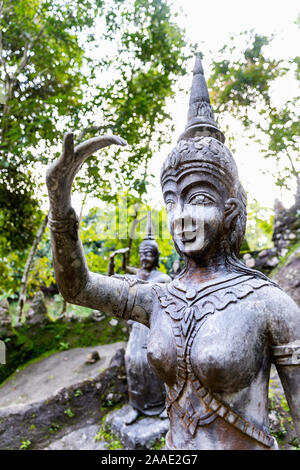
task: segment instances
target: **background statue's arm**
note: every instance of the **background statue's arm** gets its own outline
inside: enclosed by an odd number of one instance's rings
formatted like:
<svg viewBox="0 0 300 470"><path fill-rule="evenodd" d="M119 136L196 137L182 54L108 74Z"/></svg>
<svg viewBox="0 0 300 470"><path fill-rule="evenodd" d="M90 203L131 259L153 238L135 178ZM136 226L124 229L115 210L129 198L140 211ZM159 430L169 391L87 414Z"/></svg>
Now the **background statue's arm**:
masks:
<svg viewBox="0 0 300 470"><path fill-rule="evenodd" d="M126 268L126 255L129 251L129 248L127 247L125 248L119 249L115 251L110 255L108 268L107 275L110 276L111 276L115 274L115 256L118 255L122 255L122 268L125 272Z"/></svg>
<svg viewBox="0 0 300 470"><path fill-rule="evenodd" d="M106 136L90 139L74 148L73 134L66 134L64 141L64 148L61 156L52 164L47 173L47 184L50 202L49 223L53 260L57 284L62 295L68 302L104 311L113 315L126 317L147 324L149 315L151 311L151 287L146 285L139 285L131 286L126 279L119 279L92 273L88 269L81 242L78 236L78 219L74 210L71 206L71 190L73 179L85 160L97 150L112 144L125 145L125 141L115 136Z"/></svg>
<svg viewBox="0 0 300 470"><path fill-rule="evenodd" d="M297 305L288 295L278 289L272 296L272 310L269 320L269 326L272 360L275 365L282 383L292 416L299 444L300 442L300 309Z"/></svg>

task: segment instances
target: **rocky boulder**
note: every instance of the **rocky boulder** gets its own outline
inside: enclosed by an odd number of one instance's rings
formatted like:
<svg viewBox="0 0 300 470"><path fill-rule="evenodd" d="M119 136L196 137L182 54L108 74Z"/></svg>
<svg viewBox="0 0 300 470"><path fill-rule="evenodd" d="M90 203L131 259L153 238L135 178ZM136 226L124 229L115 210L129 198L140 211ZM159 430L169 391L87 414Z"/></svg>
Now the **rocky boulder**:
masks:
<svg viewBox="0 0 300 470"><path fill-rule="evenodd" d="M29 310L26 314L26 323L29 325L33 325L47 323L48 321L46 304L45 303L45 299L44 295L42 291L38 291L35 295L32 302L31 306Z"/></svg>
<svg viewBox="0 0 300 470"><path fill-rule="evenodd" d="M9 304L7 300L8 299L2 299L0 302L0 338L4 338L10 335L11 333L11 319L9 309Z"/></svg>
<svg viewBox="0 0 300 470"><path fill-rule="evenodd" d="M124 360L124 349L126 343L120 343L88 348L77 348L53 354L34 363L30 364L24 369L16 373L0 387L0 450L19 449L25 445L33 449L39 449L47 447L52 442L78 429L99 423L104 415L113 407L120 403L124 403L128 394ZM89 354L97 350L100 359L93 364L85 364Z"/></svg>
<svg viewBox="0 0 300 470"><path fill-rule="evenodd" d="M281 267L273 278L286 293L290 295L300 307L300 248L298 248L290 255L284 265Z"/></svg>

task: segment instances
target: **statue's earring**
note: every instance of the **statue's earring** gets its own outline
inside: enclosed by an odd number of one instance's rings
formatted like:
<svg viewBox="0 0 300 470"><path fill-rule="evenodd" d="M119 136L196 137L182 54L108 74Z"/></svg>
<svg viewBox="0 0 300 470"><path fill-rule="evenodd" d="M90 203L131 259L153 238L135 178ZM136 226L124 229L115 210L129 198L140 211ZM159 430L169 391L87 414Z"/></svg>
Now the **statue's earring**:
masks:
<svg viewBox="0 0 300 470"><path fill-rule="evenodd" d="M239 215L240 209L240 203L238 199L236 198L231 198L226 201L225 206L225 218L224 225L226 230L229 230L234 219Z"/></svg>

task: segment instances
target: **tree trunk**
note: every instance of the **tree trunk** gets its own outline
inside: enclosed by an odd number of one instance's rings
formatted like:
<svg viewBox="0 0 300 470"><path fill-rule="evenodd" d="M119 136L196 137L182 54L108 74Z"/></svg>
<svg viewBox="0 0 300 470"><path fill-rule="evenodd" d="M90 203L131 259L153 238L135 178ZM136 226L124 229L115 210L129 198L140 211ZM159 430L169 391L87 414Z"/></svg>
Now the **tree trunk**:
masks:
<svg viewBox="0 0 300 470"><path fill-rule="evenodd" d="M20 287L19 294L19 298L17 310L17 322L21 322L24 307L26 299L26 294L28 279L34 257L36 253L39 244L46 228L48 220L48 213L44 219L37 233L29 253L26 262L24 269Z"/></svg>
<svg viewBox="0 0 300 470"><path fill-rule="evenodd" d="M141 221L137 218L138 216L140 207L140 203L135 204L135 211L133 220L131 226L129 237L128 246L129 250L124 258L123 265L123 270L127 268L125 267L130 265L130 257L131 253L132 245L134 238L135 231L137 224Z"/></svg>
<svg viewBox="0 0 300 470"><path fill-rule="evenodd" d="M63 298L63 303L62 310L60 314L60 315L64 315L66 313L68 304L66 300Z"/></svg>

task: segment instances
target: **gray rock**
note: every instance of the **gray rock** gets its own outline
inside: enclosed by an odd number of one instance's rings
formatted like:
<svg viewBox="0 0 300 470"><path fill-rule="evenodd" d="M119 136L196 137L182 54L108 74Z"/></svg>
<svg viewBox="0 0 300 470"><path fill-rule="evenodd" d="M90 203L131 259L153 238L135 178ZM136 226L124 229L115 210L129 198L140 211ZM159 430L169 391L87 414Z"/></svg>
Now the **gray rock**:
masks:
<svg viewBox="0 0 300 470"><path fill-rule="evenodd" d="M36 449L43 445L57 434L57 438L64 434L87 424L94 424L100 421L104 413L102 407L107 405L107 393L114 393L115 400L127 399L127 387L124 362L124 347L126 343L120 342L115 344L86 348L78 348L54 354L30 365L10 378L0 389L0 449L19 449L22 439L30 440ZM87 354L97 349L101 359L94 364L85 365Z"/></svg>
<svg viewBox="0 0 300 470"><path fill-rule="evenodd" d="M122 406L122 408L107 415L105 422L105 429L116 435L126 449L136 450L141 449L151 449L154 443L163 437L164 437L169 428L169 419L162 419L158 417L144 417L139 419L131 424L126 424L136 418L136 410L129 405Z"/></svg>
<svg viewBox="0 0 300 470"><path fill-rule="evenodd" d="M3 298L0 302L0 309L5 312L8 312L9 310L9 303L7 299L5 298Z"/></svg>
<svg viewBox="0 0 300 470"><path fill-rule="evenodd" d="M95 437L97 434L99 427L96 423L92 425L88 425L84 427L69 433L63 437L54 441L47 447L43 450L102 450L106 449L106 441L95 441Z"/></svg>
<svg viewBox="0 0 300 470"><path fill-rule="evenodd" d="M285 257L288 253L288 249L287 248L283 248L280 253L280 256Z"/></svg>
<svg viewBox="0 0 300 470"><path fill-rule="evenodd" d="M300 268L300 249L297 249L290 255L284 265L279 270L274 277L275 282L277 282L282 289L290 295L300 307L300 280L299 276Z"/></svg>
<svg viewBox="0 0 300 470"><path fill-rule="evenodd" d="M0 323L3 324L11 323L10 321L9 308L9 304L7 300L8 299L2 299L0 303Z"/></svg>
<svg viewBox="0 0 300 470"><path fill-rule="evenodd" d="M100 358L99 354L97 350L96 350L89 353L87 359L85 363L88 364L93 364L98 361L100 360Z"/></svg>
<svg viewBox="0 0 300 470"><path fill-rule="evenodd" d="M246 266L250 268L254 268L255 266L255 259L251 257L250 257L246 259L245 262Z"/></svg>
<svg viewBox="0 0 300 470"><path fill-rule="evenodd" d="M7 300L8 299L2 299L0 303L0 338L4 338L11 335L11 318L9 310L9 304Z"/></svg>
<svg viewBox="0 0 300 470"><path fill-rule="evenodd" d="M278 257L273 257L269 259L268 260L266 264L266 266L271 267L269 268L274 268L278 265L279 261Z"/></svg>
<svg viewBox="0 0 300 470"><path fill-rule="evenodd" d="M94 321L98 321L99 322L105 319L106 317L107 316L100 311L96 310L95 309L92 313L92 317Z"/></svg>
<svg viewBox="0 0 300 470"><path fill-rule="evenodd" d="M49 322L47 315L47 308L46 308L44 295L42 291L38 291L35 295L32 302L31 306L29 310L26 314L26 323L30 325L42 324L47 322L48 320Z"/></svg>

